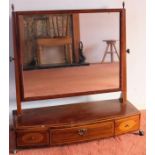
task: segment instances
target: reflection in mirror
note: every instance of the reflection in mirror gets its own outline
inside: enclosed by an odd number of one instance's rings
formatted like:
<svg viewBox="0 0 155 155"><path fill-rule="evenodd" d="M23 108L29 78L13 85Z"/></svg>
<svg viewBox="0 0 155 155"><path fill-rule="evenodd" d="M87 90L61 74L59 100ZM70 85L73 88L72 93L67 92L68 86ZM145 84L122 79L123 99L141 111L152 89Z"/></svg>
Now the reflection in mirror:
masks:
<svg viewBox="0 0 155 155"><path fill-rule="evenodd" d="M24 98L28 99L33 98L51 98L67 96L80 95L105 92L111 90L120 89L120 77L119 73L120 65L119 61L120 59L120 22L119 13L90 13L70 14L24 15L19 15L20 43L21 58L23 69L23 78Z"/></svg>
<svg viewBox="0 0 155 155"><path fill-rule="evenodd" d="M115 62L119 62L119 13L95 13L89 14L85 13L87 14L80 14L80 33L81 39L84 45L84 54L86 58L86 61L90 63L100 63L111 62L111 63Z"/></svg>
<svg viewBox="0 0 155 155"><path fill-rule="evenodd" d="M37 68L37 66L68 63L72 63L72 41L71 20L71 15L63 14L65 15L56 14L58 15L38 15L24 16L20 16L20 25L21 29L20 30L21 44L21 48L23 59L23 68L26 69L32 69Z"/></svg>

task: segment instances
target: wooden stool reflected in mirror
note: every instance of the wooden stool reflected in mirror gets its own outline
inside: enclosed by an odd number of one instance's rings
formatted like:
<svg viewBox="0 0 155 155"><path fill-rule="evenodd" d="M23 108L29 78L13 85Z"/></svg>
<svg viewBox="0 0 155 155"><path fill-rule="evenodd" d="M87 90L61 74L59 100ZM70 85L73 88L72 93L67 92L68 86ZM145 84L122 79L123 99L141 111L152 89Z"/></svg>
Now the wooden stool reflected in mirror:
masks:
<svg viewBox="0 0 155 155"><path fill-rule="evenodd" d="M104 63L105 61L105 59L108 53L109 54L111 55L111 63L115 62L114 61L114 54L116 54L119 60L119 55L116 48L116 41L118 40L104 40L102 41L106 42L107 46L106 47L105 52L102 59L101 63Z"/></svg>

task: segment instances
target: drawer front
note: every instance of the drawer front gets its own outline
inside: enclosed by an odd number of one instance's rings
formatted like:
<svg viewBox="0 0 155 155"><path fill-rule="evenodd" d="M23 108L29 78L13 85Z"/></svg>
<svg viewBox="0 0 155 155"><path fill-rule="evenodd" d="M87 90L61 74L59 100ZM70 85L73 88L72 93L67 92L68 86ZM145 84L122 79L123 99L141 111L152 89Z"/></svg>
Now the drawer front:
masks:
<svg viewBox="0 0 155 155"><path fill-rule="evenodd" d="M50 134L50 143L51 145L55 145L68 144L74 142L79 142L83 141L96 139L99 138L109 137L114 135L114 122L112 121L110 122L100 123L89 125L76 127L63 129L51 129Z"/></svg>
<svg viewBox="0 0 155 155"><path fill-rule="evenodd" d="M121 119L115 121L115 135L119 135L125 133L135 131L139 129L140 123L140 116L138 115L130 117L127 118Z"/></svg>
<svg viewBox="0 0 155 155"><path fill-rule="evenodd" d="M49 145L49 135L48 131L36 131L38 132L32 131L25 132L19 131L21 132L17 132L17 146L27 147L36 146L42 146Z"/></svg>

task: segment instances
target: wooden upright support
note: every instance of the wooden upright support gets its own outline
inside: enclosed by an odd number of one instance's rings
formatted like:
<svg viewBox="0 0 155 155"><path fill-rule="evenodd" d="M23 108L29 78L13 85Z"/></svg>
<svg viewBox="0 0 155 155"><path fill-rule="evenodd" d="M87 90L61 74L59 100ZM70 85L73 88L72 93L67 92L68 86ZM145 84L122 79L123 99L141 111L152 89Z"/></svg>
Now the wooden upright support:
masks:
<svg viewBox="0 0 155 155"><path fill-rule="evenodd" d="M20 115L21 115L22 111L21 102L22 95L21 92L22 94L21 83L22 83L21 80L22 79L21 76L21 71L20 58L19 60L20 55L18 51L19 49L18 43L17 40L18 35L17 30L19 28L14 25L18 25L17 22L17 17L15 12L14 11L14 6L12 3L12 20L13 18L12 23L13 31L13 35L14 39L13 37L14 51L14 55L15 71L16 87L16 94L17 110L17 114Z"/></svg>
<svg viewBox="0 0 155 155"><path fill-rule="evenodd" d="M120 72L121 70L121 76L120 80L122 95L122 104L125 104L127 100L127 85L126 80L127 82L126 69L126 11L127 10L123 9L122 10L120 13L120 50L121 56L120 54L121 67Z"/></svg>

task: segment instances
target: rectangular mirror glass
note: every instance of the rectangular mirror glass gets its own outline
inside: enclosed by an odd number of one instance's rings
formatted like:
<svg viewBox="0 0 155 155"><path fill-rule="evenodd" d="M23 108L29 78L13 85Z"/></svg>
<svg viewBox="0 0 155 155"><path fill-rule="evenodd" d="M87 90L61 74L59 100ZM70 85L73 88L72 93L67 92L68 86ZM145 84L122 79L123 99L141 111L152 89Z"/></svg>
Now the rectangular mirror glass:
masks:
<svg viewBox="0 0 155 155"><path fill-rule="evenodd" d="M102 13L89 13L49 14L19 15L19 35L22 70L23 92L24 99L27 100L52 98L72 96L117 91L120 89L120 12L112 12L106 13Z"/></svg>

